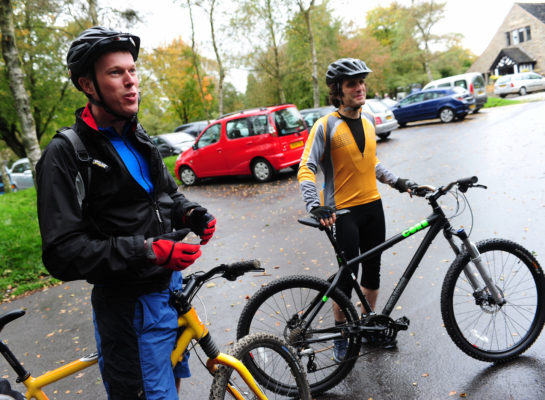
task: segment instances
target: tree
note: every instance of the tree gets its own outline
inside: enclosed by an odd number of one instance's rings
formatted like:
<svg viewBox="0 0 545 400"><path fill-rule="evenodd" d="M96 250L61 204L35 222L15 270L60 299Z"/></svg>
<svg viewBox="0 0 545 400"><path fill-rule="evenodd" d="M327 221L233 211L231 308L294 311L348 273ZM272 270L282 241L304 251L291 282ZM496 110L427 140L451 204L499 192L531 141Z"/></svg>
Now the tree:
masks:
<svg viewBox="0 0 545 400"><path fill-rule="evenodd" d="M285 84L287 101L295 104L301 108L315 107L315 92L314 84L318 84L319 105L329 104L328 95L328 89L325 83L325 73L329 64L336 59L344 55L341 51L339 30L341 25L340 20L335 20L329 11L327 1L316 5L312 11L312 20L314 43L316 54L316 72L314 72L314 60L309 56L312 52L308 37L308 30L305 23L305 16L299 12L295 13L289 21L285 35L286 39L285 49L287 70L284 80Z"/></svg>
<svg viewBox="0 0 545 400"><path fill-rule="evenodd" d="M203 9L207 12L210 26L212 45L216 59L218 72L218 109L219 115L224 115L224 81L226 75L219 49L218 48L218 42L216 38L215 16L216 6L217 5L216 0L208 0L208 2L202 1L198 3Z"/></svg>
<svg viewBox="0 0 545 400"><path fill-rule="evenodd" d="M249 40L253 47L249 62L257 73L263 73L268 77L270 89L274 92L273 104L286 103L286 96L283 82L285 74L285 68L283 68L285 57L281 50L282 36L288 19L286 5L282 0L244 0L240 5L237 16L232 22L232 25L238 27L240 33Z"/></svg>
<svg viewBox="0 0 545 400"><path fill-rule="evenodd" d="M19 55L15 39L15 33L13 21L13 13L11 0L0 0L0 29L2 36L1 40L3 57L7 69L9 85L15 102L15 106L20 122L22 129L22 139L26 155L28 156L33 174L35 177L35 166L41 156L41 151L38 143L34 119L31 110L30 101L25 89L24 80L24 76L19 59Z"/></svg>
<svg viewBox="0 0 545 400"><path fill-rule="evenodd" d="M316 52L316 48L314 40L314 36L312 26L311 13L314 7L314 0L310 0L308 7L305 7L303 0L297 0L300 12L303 16L306 23L312 66L313 94L313 106L318 108L320 104L319 95L318 72L318 64Z"/></svg>
<svg viewBox="0 0 545 400"><path fill-rule="evenodd" d="M425 1L415 4L415 0L412 0L410 11L411 16L416 29L416 40L418 40L421 48L422 48L422 57L425 70L429 81L433 80L433 77L430 62L431 64L432 53L430 49L430 45L443 39L441 36L433 35L431 31L435 24L444 17L444 9L446 5L446 2L440 3L435 3L433 0Z"/></svg>
<svg viewBox="0 0 545 400"><path fill-rule="evenodd" d="M167 99L161 103L161 109L172 119L183 123L209 118L204 110L209 109L214 105L214 83L212 78L205 73L200 80L194 67L195 57L200 63L201 57L194 54L190 46L183 42L180 37L165 46L160 46L149 53L143 53L140 60L140 67L145 71L140 74L142 87L154 92L153 96L157 99ZM200 88L198 82L201 82Z"/></svg>

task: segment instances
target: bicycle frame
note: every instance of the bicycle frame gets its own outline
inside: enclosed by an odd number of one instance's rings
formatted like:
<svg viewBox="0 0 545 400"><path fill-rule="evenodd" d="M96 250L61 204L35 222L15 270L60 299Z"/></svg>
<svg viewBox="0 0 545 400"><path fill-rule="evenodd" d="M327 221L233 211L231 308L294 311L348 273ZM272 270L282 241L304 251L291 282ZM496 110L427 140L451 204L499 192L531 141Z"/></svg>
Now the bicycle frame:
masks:
<svg viewBox="0 0 545 400"><path fill-rule="evenodd" d="M185 311L179 316L178 324L183 330L171 355L171 360L173 367L182 357L192 339L197 340L209 358L206 365L210 371L214 372L218 364L225 365L235 369L257 397L262 400L267 399L258 386L247 368L237 359L229 355L219 352L210 335L205 325L198 316L195 310L183 296L180 303L185 305ZM17 382L25 385L27 391L25 395L27 399L48 400L47 396L41 389L48 385L94 365L98 362L98 354L94 353L36 377L32 377L30 373L22 365L7 346L0 340L0 352L17 374ZM5 324L24 315L25 311L19 310L10 313ZM233 387L229 385L227 390L237 399L244 400L243 396Z"/></svg>
<svg viewBox="0 0 545 400"><path fill-rule="evenodd" d="M305 322L304 329L308 329L311 323L336 287L343 272L351 266L379 255L386 250L414 235L415 233L429 229L416 250L413 256L387 301L382 311L382 315L390 315L432 242L441 230L456 255L460 254L463 250L454 242L454 237L458 237L471 256L471 260L477 268L486 286L498 304L503 304L505 300L492 281L481 263L480 254L463 229L454 230L445 214L436 200L445 193L440 191L428 197L428 201L433 210L432 214L417 224L390 238L364 253L347 261L344 253L339 247L331 229L322 227L318 223L300 220L304 224L317 227L325 231L336 253L339 266L339 270L332 278L332 283L324 294L318 297L301 317ZM350 272L353 283L353 287L367 314L374 314L354 274ZM466 268L465 275L470 283L474 290L482 290L469 263ZM342 209L337 214L342 215Z"/></svg>

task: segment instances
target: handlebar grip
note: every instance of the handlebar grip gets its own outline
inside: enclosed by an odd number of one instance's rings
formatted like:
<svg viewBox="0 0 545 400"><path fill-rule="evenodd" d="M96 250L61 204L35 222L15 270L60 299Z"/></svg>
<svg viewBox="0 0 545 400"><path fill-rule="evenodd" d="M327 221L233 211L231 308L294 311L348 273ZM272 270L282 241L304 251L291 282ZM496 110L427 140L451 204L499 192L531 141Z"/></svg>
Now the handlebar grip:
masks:
<svg viewBox="0 0 545 400"><path fill-rule="evenodd" d="M458 180L457 183L460 185L470 185L474 184L478 182L478 178L477 176L473 176L471 177L463 178Z"/></svg>
<svg viewBox="0 0 545 400"><path fill-rule="evenodd" d="M238 277L243 275L248 272L253 271L260 272L264 271L264 268L261 268L261 264L259 260L246 260L244 261L236 262L225 266L225 272L221 275L226 279L232 281L236 280Z"/></svg>

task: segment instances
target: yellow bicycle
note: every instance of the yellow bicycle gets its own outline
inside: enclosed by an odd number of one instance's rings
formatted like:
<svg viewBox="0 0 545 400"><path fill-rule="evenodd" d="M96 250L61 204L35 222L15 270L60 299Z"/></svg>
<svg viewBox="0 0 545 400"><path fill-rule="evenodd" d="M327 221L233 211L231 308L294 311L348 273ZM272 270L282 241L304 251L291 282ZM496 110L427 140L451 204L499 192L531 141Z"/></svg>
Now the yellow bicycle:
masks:
<svg viewBox="0 0 545 400"><path fill-rule="evenodd" d="M262 400L288 398L310 399L310 390L306 375L295 350L278 337L265 333L252 334L243 338L235 344L228 354L220 352L205 325L200 319L190 302L205 282L217 276L233 281L250 271L264 271L256 260L239 262L228 265L222 264L207 272L197 272L184 278L184 289L172 293L172 303L179 313L178 325L182 332L177 340L177 344L171 355L171 360L173 367L181 358L193 339L198 343L208 358L205 366L214 376L210 393L210 400L227 399L257 399ZM0 340L0 352L16 373L18 383L23 383L26 388L26 399L49 400L43 390L45 386L74 374L97 363L98 359L97 353L93 353L34 378L17 359L5 342ZM0 333L5 325L25 315L25 310L14 310L0 316ZM0 399L3 394L21 398L22 394L13 391L4 379L0 384Z"/></svg>

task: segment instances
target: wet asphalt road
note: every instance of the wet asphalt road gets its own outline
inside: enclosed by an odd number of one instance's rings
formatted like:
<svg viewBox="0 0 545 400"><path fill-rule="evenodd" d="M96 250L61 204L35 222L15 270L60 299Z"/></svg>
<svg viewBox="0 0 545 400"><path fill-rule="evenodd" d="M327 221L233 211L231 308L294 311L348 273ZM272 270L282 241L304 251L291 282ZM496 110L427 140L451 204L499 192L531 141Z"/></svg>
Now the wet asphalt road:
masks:
<svg viewBox="0 0 545 400"><path fill-rule="evenodd" d="M544 264L545 208L545 100L481 111L462 122L447 124L432 122L413 124L393 132L389 140L378 143L378 156L387 167L401 176L438 187L461 177L476 175L489 190L472 190L468 194L473 213L473 225L468 210L453 220L453 226L473 227L472 240L496 237L511 239L536 252L539 261ZM410 330L398 334L398 349L373 353L361 358L345 382L318 399L451 399L455 398L536 400L545 398L545 339L543 335L523 356L511 363L497 366L472 359L454 345L442 325L439 301L443 277L454 256L441 235L436 238L395 309L393 317L407 316L411 321ZM259 259L267 270L266 274L250 274L234 282L215 280L215 286L203 288L194 304L202 319L208 318L210 330L222 351L234 340L237 320L246 299L262 285L277 277L297 273L326 277L335 270L335 262L326 238L318 231L296 223L304 211L294 172L285 169L272 183L257 185L249 178L230 178L213 180L183 190L187 197L204 205L218 218L216 236L204 249L202 258L184 273L207 269L220 263L254 258ZM1 312L23 307L27 309L27 315L7 326L1 333L20 360L35 375L93 351L94 345L90 303L90 286L76 281L0 305ZM425 200L400 194L386 186L380 185L386 216L388 237L426 218L429 213ZM104 399L105 395L97 368L92 368L46 389L51 399ZM416 236L383 253L382 288L378 306L382 307L422 236ZM181 399L207 399L211 379L193 351L191 358L193 377L184 382ZM0 376L12 379L14 375L5 362L0 361ZM445 201L446 210L452 210L456 203Z"/></svg>

